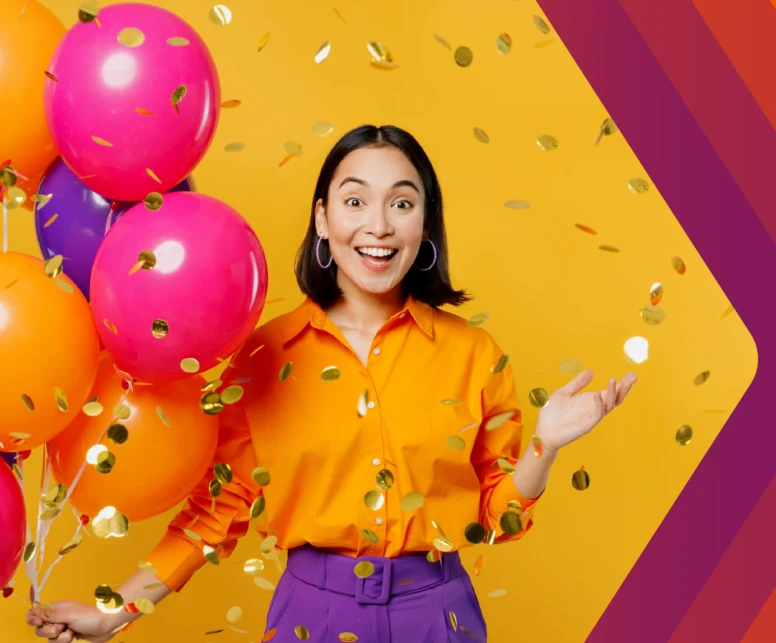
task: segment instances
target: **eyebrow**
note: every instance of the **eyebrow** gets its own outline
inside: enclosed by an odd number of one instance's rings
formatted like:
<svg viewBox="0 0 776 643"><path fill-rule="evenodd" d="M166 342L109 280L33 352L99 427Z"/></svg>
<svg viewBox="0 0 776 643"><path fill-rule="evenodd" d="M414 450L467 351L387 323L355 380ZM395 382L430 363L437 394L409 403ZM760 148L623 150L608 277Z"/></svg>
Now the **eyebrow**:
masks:
<svg viewBox="0 0 776 643"><path fill-rule="evenodd" d="M396 182L391 188L392 189L405 186L410 187L420 194L420 191L416 184L412 181L407 179L403 179ZM357 183L366 187L370 187L368 183L362 179L355 177L346 177L340 184L339 188L341 189L345 184L349 182L353 182Z"/></svg>

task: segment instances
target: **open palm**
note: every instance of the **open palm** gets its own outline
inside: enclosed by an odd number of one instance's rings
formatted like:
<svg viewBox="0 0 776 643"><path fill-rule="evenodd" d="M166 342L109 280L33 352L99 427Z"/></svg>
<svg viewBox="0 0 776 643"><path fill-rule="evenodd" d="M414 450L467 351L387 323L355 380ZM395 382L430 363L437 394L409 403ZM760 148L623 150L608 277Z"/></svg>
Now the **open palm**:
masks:
<svg viewBox="0 0 776 643"><path fill-rule="evenodd" d="M590 369L586 369L567 384L556 391L551 395L547 404L540 409L536 434L547 449L557 450L588 433L610 412L622 403L633 385L638 380L634 372L628 372L618 384L615 378L611 378L606 389L592 392L581 392L592 380L594 372Z"/></svg>

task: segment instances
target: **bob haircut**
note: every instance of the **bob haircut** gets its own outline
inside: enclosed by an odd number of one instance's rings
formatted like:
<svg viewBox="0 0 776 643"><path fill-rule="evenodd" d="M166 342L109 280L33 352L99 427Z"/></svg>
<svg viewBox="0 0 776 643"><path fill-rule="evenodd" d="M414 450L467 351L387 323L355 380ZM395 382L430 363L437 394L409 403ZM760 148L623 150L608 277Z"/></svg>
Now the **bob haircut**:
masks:
<svg viewBox="0 0 776 643"><path fill-rule="evenodd" d="M404 294L435 307L447 304L458 306L471 299L464 290L454 290L450 281L441 189L430 159L415 138L403 129L393 126L362 125L348 132L336 143L327 156L321 169L313 197L309 225L304 239L296 254L295 269L296 278L301 291L323 308L329 307L344 295L337 283L337 265L333 262L327 270L322 269L316 259L317 232L315 222L315 207L319 198L326 208L329 188L337 168L348 154L362 147L394 147L400 150L415 167L422 181L425 197L424 232L437 248L437 261L430 271L422 271L413 264L403 281ZM428 243L423 243L416 260L420 266L428 266L433 259L433 252ZM321 242L322 261L327 264L330 253L327 239Z"/></svg>

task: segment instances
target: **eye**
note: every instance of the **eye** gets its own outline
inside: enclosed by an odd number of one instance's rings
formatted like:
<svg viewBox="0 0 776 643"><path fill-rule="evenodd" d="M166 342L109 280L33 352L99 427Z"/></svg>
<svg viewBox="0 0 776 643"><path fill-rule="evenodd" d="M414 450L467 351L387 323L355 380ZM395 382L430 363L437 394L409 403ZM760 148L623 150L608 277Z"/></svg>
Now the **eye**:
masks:
<svg viewBox="0 0 776 643"><path fill-rule="evenodd" d="M396 203L397 206L400 206L401 204L405 204L404 206L399 208L400 209L409 209L413 207L413 203L407 200L403 200Z"/></svg>
<svg viewBox="0 0 776 643"><path fill-rule="evenodd" d="M363 202L359 199L354 197L346 200L346 204L351 207L359 207L359 205L363 205ZM353 202L357 202L354 206Z"/></svg>

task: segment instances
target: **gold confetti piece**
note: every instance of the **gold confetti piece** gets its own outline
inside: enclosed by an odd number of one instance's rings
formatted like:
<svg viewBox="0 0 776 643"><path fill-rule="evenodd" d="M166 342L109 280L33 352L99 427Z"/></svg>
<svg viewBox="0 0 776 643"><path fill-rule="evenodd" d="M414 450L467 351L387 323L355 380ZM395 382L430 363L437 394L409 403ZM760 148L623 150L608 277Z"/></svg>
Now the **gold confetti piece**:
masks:
<svg viewBox="0 0 776 643"><path fill-rule="evenodd" d="M465 529L465 536L467 541L473 544L477 544L482 543L486 535L485 527L478 523L474 522L467 525Z"/></svg>
<svg viewBox="0 0 776 643"><path fill-rule="evenodd" d="M504 33L499 35L496 41L496 46L498 51L503 55L505 55L509 53L511 49L512 43L511 37L508 34Z"/></svg>
<svg viewBox="0 0 776 643"><path fill-rule="evenodd" d="M283 365L283 368L280 369L280 373L278 374L278 378L281 382L285 382L288 378L294 366L293 362L289 362Z"/></svg>
<svg viewBox="0 0 776 643"><path fill-rule="evenodd" d="M452 48L448 42L442 37L437 34L434 34L435 39L443 46L449 50L451 52L453 51Z"/></svg>
<svg viewBox="0 0 776 643"><path fill-rule="evenodd" d="M101 403L94 401L96 402L88 402L82 407L82 411L89 417L96 417L100 415L103 411L103 407Z"/></svg>
<svg viewBox="0 0 776 643"><path fill-rule="evenodd" d="M44 195L42 194L36 194L31 197L31 201L37 204L37 209L39 210L44 208L49 202L53 196L53 194Z"/></svg>
<svg viewBox="0 0 776 643"><path fill-rule="evenodd" d="M362 529L362 534L363 538L372 544L379 544L379 537L372 531L368 529Z"/></svg>
<svg viewBox="0 0 776 643"><path fill-rule="evenodd" d="M543 444L540 439L536 434L532 434L532 442L534 450L535 457L541 457L543 450Z"/></svg>
<svg viewBox="0 0 776 643"><path fill-rule="evenodd" d="M155 181L160 184L162 184L160 180L157 176L150 168L146 168L146 171L149 176Z"/></svg>
<svg viewBox="0 0 776 643"><path fill-rule="evenodd" d="M368 390L365 390L359 397L357 404L357 415L361 418L366 416L368 409Z"/></svg>
<svg viewBox="0 0 776 643"><path fill-rule="evenodd" d="M548 404L549 400L549 394L545 389L541 388L536 388L531 390L529 394L529 402L534 406L538 408L542 408Z"/></svg>
<svg viewBox="0 0 776 643"><path fill-rule="evenodd" d="M44 73L46 77L54 82L58 82L58 78L52 73L48 71L44 71Z"/></svg>
<svg viewBox="0 0 776 643"><path fill-rule="evenodd" d="M490 318L490 313L479 313L470 317L467 322L470 327L479 327L484 325Z"/></svg>
<svg viewBox="0 0 776 643"><path fill-rule="evenodd" d="M60 255L55 255L46 261L43 268L45 273L48 277L55 278L62 274L63 257Z"/></svg>
<svg viewBox="0 0 776 643"><path fill-rule="evenodd" d="M26 394L22 394L21 398L24 404L27 408L30 411L34 411L35 409L33 400Z"/></svg>
<svg viewBox="0 0 776 643"><path fill-rule="evenodd" d="M271 479L270 472L266 468L262 467L256 467L252 472L252 479L260 486L266 486L270 484Z"/></svg>
<svg viewBox="0 0 776 643"><path fill-rule="evenodd" d="M384 495L379 491L373 490L366 493L364 497L364 502L366 506L370 509L374 511L378 510L383 507L384 501Z"/></svg>
<svg viewBox="0 0 776 643"><path fill-rule="evenodd" d="M482 570L484 562L484 555L480 554L475 561L473 569L474 576L479 576Z"/></svg>
<svg viewBox="0 0 776 643"><path fill-rule="evenodd" d="M374 566L372 562L366 561L361 561L355 565L353 570L355 575L360 578L367 578L374 573Z"/></svg>
<svg viewBox="0 0 776 643"><path fill-rule="evenodd" d="M662 299L663 295L663 286L659 282L655 282L650 289L650 302L652 306L657 306Z"/></svg>
<svg viewBox="0 0 776 643"><path fill-rule="evenodd" d="M115 455L106 448L106 449L98 454L95 468L98 473L105 474L110 473L115 465L116 460Z"/></svg>
<svg viewBox="0 0 776 643"><path fill-rule="evenodd" d="M78 11L78 17L79 21L86 24L95 20L99 13L99 7L96 1L83 2Z"/></svg>
<svg viewBox="0 0 776 643"><path fill-rule="evenodd" d="M18 178L15 172L11 166L3 166L0 170L0 181L4 186L8 187L12 187L16 185ZM35 197L32 199L35 200Z"/></svg>
<svg viewBox="0 0 776 643"><path fill-rule="evenodd" d="M620 252L619 248L615 246L609 245L603 245L599 246L600 250L609 252L616 253Z"/></svg>
<svg viewBox="0 0 776 643"><path fill-rule="evenodd" d="M424 498L422 494L418 492L412 492L403 496L400 502L400 508L405 511L414 511L422 507L424 503Z"/></svg>
<svg viewBox="0 0 776 643"><path fill-rule="evenodd" d="M499 597L503 596L507 594L507 590L503 589L498 589L500 590L494 590L488 593L489 598L490 597Z"/></svg>
<svg viewBox="0 0 776 643"><path fill-rule="evenodd" d="M264 568L264 562L260 559L250 559L244 563L243 571L247 574L252 575L257 574L262 572Z"/></svg>
<svg viewBox="0 0 776 643"><path fill-rule="evenodd" d="M217 389L223 384L222 380L214 380L207 383L201 387L201 392L211 392Z"/></svg>
<svg viewBox="0 0 776 643"><path fill-rule="evenodd" d="M257 46L257 52L260 52L265 48L269 41L270 37L270 33L266 33L259 42Z"/></svg>
<svg viewBox="0 0 776 643"><path fill-rule="evenodd" d="M465 442L460 436L456 435L450 435L446 437L446 443L449 448L453 450L462 450L466 447Z"/></svg>
<svg viewBox="0 0 776 643"><path fill-rule="evenodd" d="M568 374L575 374L580 372L582 368L582 365L580 361L575 359L568 359L570 360L565 360L559 364L558 369L560 372Z"/></svg>
<svg viewBox="0 0 776 643"><path fill-rule="evenodd" d="M367 44L367 50L375 61L380 62L392 62L392 56L382 43L378 42L371 42Z"/></svg>
<svg viewBox="0 0 776 643"><path fill-rule="evenodd" d="M490 140L487 134L479 127L475 127L473 130L474 135L477 140L483 143L489 143Z"/></svg>
<svg viewBox="0 0 776 643"><path fill-rule="evenodd" d="M324 137L330 134L334 131L334 126L332 122L326 121L321 121L313 125L312 130L313 135L320 137Z"/></svg>
<svg viewBox="0 0 776 643"><path fill-rule="evenodd" d="M216 479L212 479L209 484L209 491L210 495L214 498L218 497L222 492L222 484Z"/></svg>
<svg viewBox="0 0 776 643"><path fill-rule="evenodd" d="M145 197L144 202L147 209L151 211L157 211L162 208L163 202L163 197L161 193L155 192L151 192Z"/></svg>
<svg viewBox="0 0 776 643"><path fill-rule="evenodd" d="M277 633L277 629L273 628L267 632L262 640L262 643L267 643L273 639Z"/></svg>
<svg viewBox="0 0 776 643"><path fill-rule="evenodd" d="M50 507L42 511L39 515L39 519L43 521L50 520L57 517L60 514L61 510L59 507Z"/></svg>
<svg viewBox="0 0 776 643"><path fill-rule="evenodd" d="M235 108L241 105L241 101L236 99L231 99L233 100L228 100L221 103L221 108L228 109Z"/></svg>
<svg viewBox="0 0 776 643"><path fill-rule="evenodd" d="M230 465L226 463L218 463L214 465L213 469L215 477L221 484L227 484L231 482L233 478L233 473Z"/></svg>
<svg viewBox="0 0 776 643"><path fill-rule="evenodd" d="M643 321L649 325L655 326L663 322L665 318L665 314L664 310L656 306L646 306L640 310L640 315Z"/></svg>
<svg viewBox="0 0 776 643"><path fill-rule="evenodd" d="M253 502L250 510L250 514L252 519L258 518L263 512L266 506L266 502L265 497L261 496Z"/></svg>
<svg viewBox="0 0 776 643"><path fill-rule="evenodd" d="M173 93L171 97L171 102L173 106L177 106L183 99L186 95L187 89L185 85L181 85L176 88Z"/></svg>
<svg viewBox="0 0 776 643"><path fill-rule="evenodd" d="M542 135L537 138L537 144L539 148L543 151L551 151L556 150L559 144L558 140L554 137L550 135Z"/></svg>
<svg viewBox="0 0 776 643"><path fill-rule="evenodd" d="M117 423L110 426L107 432L108 439L115 444L120 445L125 443L129 436L127 428L121 424Z"/></svg>
<svg viewBox="0 0 776 643"><path fill-rule="evenodd" d="M603 136L610 136L618 131L617 127L612 119L607 117L602 123L597 139L596 137L595 145L598 145L600 141Z"/></svg>
<svg viewBox="0 0 776 643"><path fill-rule="evenodd" d="M224 405L220 395L216 392L208 392L201 397L200 402L200 407L203 412L208 415L216 415L223 411Z"/></svg>
<svg viewBox="0 0 776 643"><path fill-rule="evenodd" d="M180 366L181 370L187 373L193 374L198 372L200 368L199 362L194 358L186 358L181 361Z"/></svg>
<svg viewBox="0 0 776 643"><path fill-rule="evenodd" d="M128 420L131 414L131 410L130 407L120 402L114 409L114 415L120 420Z"/></svg>
<svg viewBox="0 0 776 643"><path fill-rule="evenodd" d="M723 313L721 317L722 318L724 318L735 311L734 307L731 304Z"/></svg>
<svg viewBox="0 0 776 643"><path fill-rule="evenodd" d="M518 210L523 209L527 209L531 206L527 201L521 200L511 200L504 203L504 205L506 208Z"/></svg>
<svg viewBox="0 0 776 643"><path fill-rule="evenodd" d="M505 534L513 535L517 534L523 529L519 514L512 511L507 511L499 517L499 524Z"/></svg>
<svg viewBox="0 0 776 643"><path fill-rule="evenodd" d="M581 491L585 490L589 487L590 481L588 472L584 470L584 466L579 470L574 472L572 476L572 484L574 488Z"/></svg>
<svg viewBox="0 0 776 643"><path fill-rule="evenodd" d="M26 545L23 554L23 560L26 564L32 559L35 553L36 549L35 543L31 542Z"/></svg>
<svg viewBox="0 0 776 643"><path fill-rule="evenodd" d="M271 535L265 538L262 542L259 550L263 553L267 553L272 552L275 547L277 543L277 536Z"/></svg>
<svg viewBox="0 0 776 643"><path fill-rule="evenodd" d="M446 398L440 401L440 403L445 406L453 406L455 407L462 406L463 402L461 400L454 398Z"/></svg>
<svg viewBox="0 0 776 643"><path fill-rule="evenodd" d="M113 147L112 143L106 140L96 136L91 136L91 140L99 145L107 147Z"/></svg>
<svg viewBox="0 0 776 643"><path fill-rule="evenodd" d="M154 337L160 339L166 337L169 331L169 327L168 323L164 320L160 319L156 319L152 324L152 328L151 330Z"/></svg>
<svg viewBox="0 0 776 643"><path fill-rule="evenodd" d="M207 561L214 565L220 565L220 560L216 552L213 548L205 544L203 548L203 553ZM259 579L255 579L256 582Z"/></svg>
<svg viewBox="0 0 776 643"><path fill-rule="evenodd" d="M544 34L549 34L551 29L544 19L538 16L534 15L533 18L533 22L537 29Z"/></svg>
<svg viewBox="0 0 776 643"><path fill-rule="evenodd" d="M197 542L201 541L201 537L195 532L189 529L183 529L184 534L192 540L196 542Z"/></svg>
<svg viewBox="0 0 776 643"><path fill-rule="evenodd" d="M166 43L171 46L176 47L181 47L188 46L190 43L188 39L181 37L172 37L167 39Z"/></svg>
<svg viewBox="0 0 776 643"><path fill-rule="evenodd" d="M31 437L31 433L27 433L11 431L9 434L10 437L20 440L25 440Z"/></svg>
<svg viewBox="0 0 776 643"><path fill-rule="evenodd" d="M150 599L143 597L134 600L135 607L143 614L148 615L153 614L155 610L155 605Z"/></svg>
<svg viewBox="0 0 776 643"><path fill-rule="evenodd" d="M159 418L164 425L170 429L171 425L165 414L163 410L160 406L156 406L156 412Z"/></svg>
<svg viewBox="0 0 776 643"><path fill-rule="evenodd" d="M700 373L694 378L694 384L697 386L704 384L708 380L710 376L710 371L707 370Z"/></svg>
<svg viewBox="0 0 776 643"><path fill-rule="evenodd" d="M240 151L245 148L245 143L241 142L232 142L224 146L224 151L231 153Z"/></svg>
<svg viewBox="0 0 776 643"><path fill-rule="evenodd" d="M348 632L343 632L338 635L338 640L344 643L355 643L358 641L358 637L354 633Z"/></svg>
<svg viewBox="0 0 776 643"><path fill-rule="evenodd" d="M633 178L628 181L628 187L630 191L636 194L642 194L646 193L649 189L649 184L646 180L639 178Z"/></svg>
<svg viewBox="0 0 776 643"><path fill-rule="evenodd" d="M512 410L500 413L488 419L485 426L486 431L494 430L500 427L510 420L511 420L516 411Z"/></svg>
<svg viewBox="0 0 776 643"><path fill-rule="evenodd" d="M370 61L370 65L375 68L381 70L393 70L398 69L401 67L395 63L384 61L375 61Z"/></svg>
<svg viewBox="0 0 776 643"><path fill-rule="evenodd" d="M241 607L235 606L230 608L227 612L226 617L227 621L231 623L235 623L242 619L243 615L243 611Z"/></svg>
<svg viewBox="0 0 776 643"><path fill-rule="evenodd" d="M237 385L231 385L226 388L220 395L221 399L224 404L233 404L239 401L243 396L244 390L241 386Z"/></svg>
<svg viewBox="0 0 776 643"><path fill-rule="evenodd" d="M338 18L340 18L343 22L347 24L347 22L345 19L336 7L333 8L333 9Z"/></svg>
<svg viewBox="0 0 776 643"><path fill-rule="evenodd" d="M64 412L68 412L68 405L67 400L65 394L63 390L57 387L54 388L54 393L56 404L60 411Z"/></svg>
<svg viewBox="0 0 776 643"><path fill-rule="evenodd" d="M450 621L454 631L458 631L458 621L456 616L454 612L450 611L449 614Z"/></svg>
<svg viewBox="0 0 776 643"><path fill-rule="evenodd" d="M310 637L309 631L302 625L298 625L294 627L294 631L298 639L303 640L308 640Z"/></svg>
<svg viewBox="0 0 776 643"><path fill-rule="evenodd" d="M77 548L82 543L83 535L79 532L59 550L58 555L63 556Z"/></svg>
<svg viewBox="0 0 776 643"><path fill-rule="evenodd" d="M46 221L43 226L44 229L48 227L53 224L56 220L58 218L59 214L55 214ZM41 207L43 206L38 206Z"/></svg>
<svg viewBox="0 0 776 643"><path fill-rule="evenodd" d="M321 373L321 379L325 382L331 382L335 381L339 379L341 374L339 368L335 366L330 366L323 369Z"/></svg>
<svg viewBox="0 0 776 643"><path fill-rule="evenodd" d="M671 263L672 267L677 273L681 275L685 274L686 270L686 265L680 257L675 256L671 258Z"/></svg>
<svg viewBox="0 0 776 643"><path fill-rule="evenodd" d="M232 12L227 6L220 4L212 7L209 12L209 18L214 25L223 26L230 24L232 17Z"/></svg>
<svg viewBox="0 0 776 643"><path fill-rule="evenodd" d="M303 154L303 150L302 146L298 143L294 141L288 141L284 143L284 147L286 151L289 155L301 156Z"/></svg>
<svg viewBox="0 0 776 643"><path fill-rule="evenodd" d="M439 562L442 556L442 552L438 550L434 549L429 552L426 557L429 562L434 563Z"/></svg>
<svg viewBox="0 0 776 643"><path fill-rule="evenodd" d="M68 282L60 280L55 280L54 285L64 292L68 294L72 294L74 292L74 288Z"/></svg>
<svg viewBox="0 0 776 643"><path fill-rule="evenodd" d="M290 154L283 158L279 164L279 167L282 167L295 157L297 155L291 154Z"/></svg>
<svg viewBox="0 0 776 643"><path fill-rule="evenodd" d="M451 539L445 536L437 536L433 541L434 547L438 550L446 553L451 551L454 549L454 545Z"/></svg>
<svg viewBox="0 0 776 643"><path fill-rule="evenodd" d="M12 210L23 205L27 198L26 194L20 187L11 187L6 190L5 199L6 207L8 210Z"/></svg>
<svg viewBox="0 0 776 643"><path fill-rule="evenodd" d="M503 354L499 359L497 363L491 368L491 373L496 374L502 372L508 363L509 359L509 355Z"/></svg>
<svg viewBox="0 0 776 643"><path fill-rule="evenodd" d="M547 40L536 43L533 46L534 49L537 49L545 47L557 41L554 39L549 39L551 40Z"/></svg>
<svg viewBox="0 0 776 643"><path fill-rule="evenodd" d="M689 425L683 425L676 431L676 442L681 446L685 446L691 442L693 430Z"/></svg>
<svg viewBox="0 0 776 643"><path fill-rule="evenodd" d="M23 481L24 480L22 472L18 465L19 464L14 463L12 467L14 473L19 481Z"/></svg>
<svg viewBox="0 0 776 643"><path fill-rule="evenodd" d="M330 53L331 49L331 44L327 41L321 45L316 54L314 58L316 64L319 64L327 59Z"/></svg>
<svg viewBox="0 0 776 643"><path fill-rule="evenodd" d="M461 67L468 67L473 61L473 52L468 47L462 46L456 49L454 53L454 59L456 63Z"/></svg>
<svg viewBox="0 0 776 643"><path fill-rule="evenodd" d="M582 231L593 235L597 235L597 232L593 229L583 224L576 223L575 226Z"/></svg>
<svg viewBox="0 0 776 643"><path fill-rule="evenodd" d="M390 489L393 485L395 480L393 474L390 470L386 469L381 469L376 475L376 484L379 489L386 491Z"/></svg>
<svg viewBox="0 0 776 643"><path fill-rule="evenodd" d="M129 27L121 30L117 37L118 42L123 45L132 48L141 46L145 40L145 35L141 30L133 27Z"/></svg>

